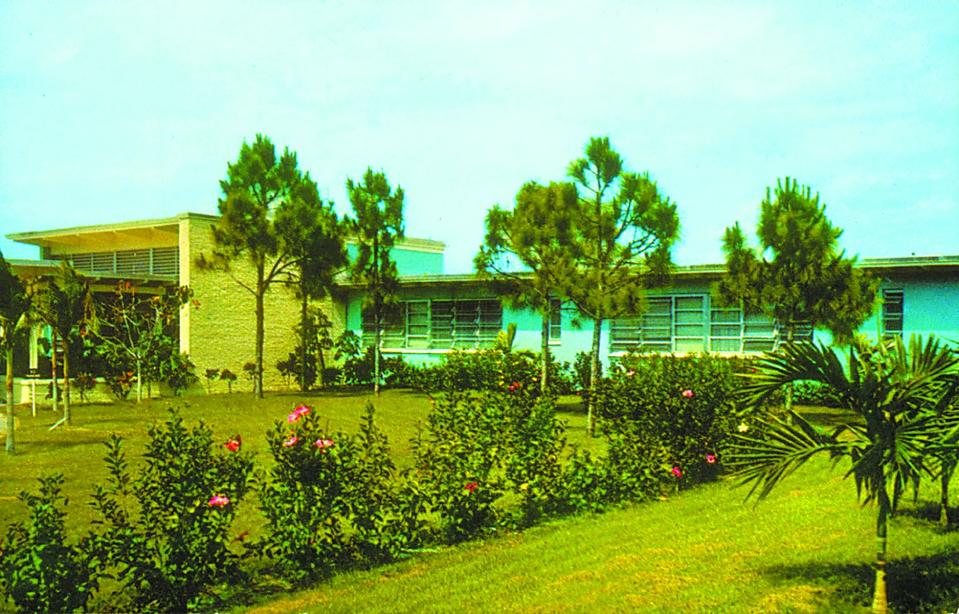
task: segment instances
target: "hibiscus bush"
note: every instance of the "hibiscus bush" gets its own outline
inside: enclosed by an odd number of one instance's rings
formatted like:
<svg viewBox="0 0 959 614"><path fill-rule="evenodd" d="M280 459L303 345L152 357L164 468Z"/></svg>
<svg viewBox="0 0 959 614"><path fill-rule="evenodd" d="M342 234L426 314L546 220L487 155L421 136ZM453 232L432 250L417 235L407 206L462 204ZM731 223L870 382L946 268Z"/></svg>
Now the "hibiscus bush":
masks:
<svg viewBox="0 0 959 614"><path fill-rule="evenodd" d="M468 539L503 523L514 526L531 524L538 517L556 511L561 500L562 472L561 458L566 445L564 427L556 421L553 401L549 398L540 398L532 388L517 380L509 384L505 391L485 394L451 392L439 397L429 417L426 429L414 444L415 467L412 477L420 485L427 500L427 508L437 514L443 539L451 543Z"/></svg>
<svg viewBox="0 0 959 614"><path fill-rule="evenodd" d="M202 423L188 430L176 411L172 411L166 423L151 427L142 468L136 477L130 474L120 438L115 435L108 440L106 460L110 475L107 485L96 485L92 505L97 514L90 539L92 549L102 564L110 568L126 590L122 595L128 602L111 604L114 609L184 611L217 603L215 589L220 583L239 582L242 578L238 555L230 550L230 530L240 502L246 493L252 466L251 456L242 450L239 434L226 442L215 442L210 429Z"/></svg>
<svg viewBox="0 0 959 614"><path fill-rule="evenodd" d="M750 416L734 401L740 384L736 371L746 368L744 362L705 355L694 356L652 355L641 354L624 356L599 389L597 400L604 434L610 441L610 461L613 471L632 480L647 480L654 476L663 476L685 486L713 478L719 473L731 436ZM623 488L630 492L634 485L624 483Z"/></svg>
<svg viewBox="0 0 959 614"><path fill-rule="evenodd" d="M30 509L30 522L12 524L0 545L0 595L6 595L21 612L69 612L84 608L98 585L100 567L84 543L68 544L64 525L66 500L60 493L63 480L62 474L40 477L39 493L21 492L19 499Z"/></svg>
<svg viewBox="0 0 959 614"><path fill-rule="evenodd" d="M282 575L297 583L327 575L339 568L369 565L389 560L396 556L409 541L404 528L410 525L402 513L396 471L389 454L387 438L375 425L372 405L368 405L358 436L328 432L317 412L309 406L299 405L283 420L277 421L267 437L275 462L261 488L261 508L268 521L269 532L260 545L262 552L271 558Z"/></svg>

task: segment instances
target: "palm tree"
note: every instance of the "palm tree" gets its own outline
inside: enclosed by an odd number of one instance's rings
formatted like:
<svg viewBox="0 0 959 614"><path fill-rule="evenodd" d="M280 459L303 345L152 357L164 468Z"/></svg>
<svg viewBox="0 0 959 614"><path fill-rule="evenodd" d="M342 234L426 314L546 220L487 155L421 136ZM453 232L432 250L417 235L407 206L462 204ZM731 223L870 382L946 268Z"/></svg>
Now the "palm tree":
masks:
<svg viewBox="0 0 959 614"><path fill-rule="evenodd" d="M30 306L30 297L22 280L13 273L9 265L0 252L0 348L4 349L6 368L6 433L5 450L8 455L15 453L14 389L13 368L13 352L16 341L25 328L26 317Z"/></svg>
<svg viewBox="0 0 959 614"><path fill-rule="evenodd" d="M877 504L875 584L873 610L880 613L887 610L885 575L888 518L893 514L902 495L911 485L915 490L923 478L934 478L941 467L940 458L959 449L959 427L941 411L946 397L955 394L955 379L959 373L959 358L933 338L925 341L915 337L910 340L908 351L900 338L873 345L859 340L851 346L847 370L831 347L806 343L784 346L779 353L760 358L744 389L747 404L758 406L783 387L798 381L815 381L830 387L840 397L843 406L857 415L862 421L841 426L825 434L791 411L785 420L770 416L757 436L742 436L736 445L732 468L743 484L753 484L747 497L757 494L760 500L769 494L782 480L815 455L825 452L834 458L848 457L852 464L846 475L854 478L860 499ZM952 425L944 435L941 430L948 423Z"/></svg>
<svg viewBox="0 0 959 614"><path fill-rule="evenodd" d="M37 302L37 310L40 318L51 327L55 339L59 339L63 355L64 412L63 423L71 425L69 365L70 344L75 340L76 333L92 320L93 298L88 282L73 268L64 261L49 285L40 292ZM55 360L56 348L52 352Z"/></svg>

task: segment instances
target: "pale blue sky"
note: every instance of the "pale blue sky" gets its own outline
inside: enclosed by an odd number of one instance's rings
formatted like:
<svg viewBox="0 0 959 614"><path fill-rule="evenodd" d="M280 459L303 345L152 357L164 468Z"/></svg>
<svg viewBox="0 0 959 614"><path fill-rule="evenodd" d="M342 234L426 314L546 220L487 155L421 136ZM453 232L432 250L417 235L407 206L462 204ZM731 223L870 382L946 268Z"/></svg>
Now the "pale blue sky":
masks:
<svg viewBox="0 0 959 614"><path fill-rule="evenodd" d="M176 3L0 0L0 234L173 215L187 210L215 214L220 180L244 141L261 132L296 151L325 194L346 212L345 180L373 165L406 189L407 234L447 242L447 272L466 272L482 237L484 212L496 202L508 205L525 180L558 181L591 135L608 135L632 170L647 171L679 206L683 235L674 257L681 264L719 262L722 230L737 219L752 231L765 188L785 174L821 192L829 216L844 229L843 246L863 257L959 253L959 2L686 3L646 2L226 2ZM36 249L1 239L0 248L9 257L33 257Z"/></svg>

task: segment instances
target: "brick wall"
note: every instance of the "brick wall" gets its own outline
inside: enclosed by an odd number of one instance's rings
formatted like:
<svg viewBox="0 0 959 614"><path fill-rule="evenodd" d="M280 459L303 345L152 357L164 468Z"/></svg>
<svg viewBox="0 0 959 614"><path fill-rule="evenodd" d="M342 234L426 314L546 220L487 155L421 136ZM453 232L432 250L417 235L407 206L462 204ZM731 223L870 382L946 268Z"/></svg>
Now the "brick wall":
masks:
<svg viewBox="0 0 959 614"><path fill-rule="evenodd" d="M201 380L197 387L207 387L202 375L207 368L229 369L239 376L233 390L252 390L252 384L244 378L243 364L255 360L255 300L253 295L232 278L237 277L252 287L255 274L251 265L242 257L231 265L231 273L199 270L194 261L200 253L211 253L213 244L210 228L214 222L206 217L191 217L181 220L180 235L180 283L191 287L201 307L185 309L181 314L181 347L190 354ZM276 363L286 358L296 345L293 327L299 319L299 304L290 290L281 284L273 284L265 296L264 337L264 388L268 390L287 389L287 383L276 368ZM339 335L344 329L344 320L341 309L334 309L330 298L318 302L334 323L333 335ZM227 392L226 382L215 381L212 392Z"/></svg>

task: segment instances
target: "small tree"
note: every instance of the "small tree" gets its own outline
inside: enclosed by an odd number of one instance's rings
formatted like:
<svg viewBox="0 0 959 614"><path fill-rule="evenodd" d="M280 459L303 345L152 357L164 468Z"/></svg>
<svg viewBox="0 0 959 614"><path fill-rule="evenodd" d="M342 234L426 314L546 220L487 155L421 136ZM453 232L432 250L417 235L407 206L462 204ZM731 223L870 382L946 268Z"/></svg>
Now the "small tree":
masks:
<svg viewBox="0 0 959 614"><path fill-rule="evenodd" d="M191 300L192 292L186 285L169 290L164 295L140 296L129 282L122 282L117 285L114 299L102 307L103 316L98 318L96 336L105 355L115 366L129 364L135 369L137 401L142 401L142 383L147 370L154 371L161 377L164 366L174 354L178 354L177 341L171 334L171 329L179 316L180 308Z"/></svg>
<svg viewBox="0 0 959 614"><path fill-rule="evenodd" d="M368 168L360 184L348 178L347 188L355 217L352 224L359 246L358 255L352 266L352 275L355 282L363 285L366 291L363 302L363 314L372 321L374 329L374 393L379 395L380 383L380 349L383 324L389 316L395 313L397 307L395 295L398 284L397 268L389 253L396 240L404 236L403 210L404 192L398 185L393 191L383 172L374 172Z"/></svg>
<svg viewBox="0 0 959 614"><path fill-rule="evenodd" d="M265 309L264 298L266 293L275 282L287 282L299 266L307 266L305 259L316 258L318 262L328 255L326 251L315 252L306 247L318 245L325 251L326 240L333 240L327 227L320 224L331 212L319 199L315 183L297 168L296 154L287 148L279 159L272 143L267 137L258 134L253 144L243 143L236 163L228 164L227 179L220 182L223 195L218 205L221 216L212 233L214 244L212 252L198 256L197 265L201 269L226 271L238 285L253 295L255 302L255 366L254 393L257 398L263 398L262 384ZM231 266L238 260L245 260L253 269L253 279L235 273Z"/></svg>
<svg viewBox="0 0 959 614"><path fill-rule="evenodd" d="M572 240L568 243L571 266L562 268L563 276L556 280L560 292L569 298L583 315L593 320L588 411L588 430L592 434L596 402L596 388L599 382L601 333L604 320L639 313L643 310L646 289L666 283L671 267L671 248L678 235L679 223L675 205L662 195L647 173L639 174L624 171L621 157L605 138L591 138L585 149L585 156L569 164L568 173L579 189L577 206L571 213Z"/></svg>
<svg viewBox="0 0 959 614"><path fill-rule="evenodd" d="M16 341L24 331L28 313L30 309L30 297L22 280L13 273L9 265L0 252L0 346L4 350L6 370L5 388L6 392L6 433L5 452L9 455L15 454L15 436L13 354Z"/></svg>
<svg viewBox="0 0 959 614"><path fill-rule="evenodd" d="M313 349L318 309L310 310L309 301L324 297L330 292L336 274L346 269L347 257L343 238L344 230L343 226L333 209L333 202L325 202L320 199L316 184L312 182L307 174L294 190L293 197L299 206L287 207L278 211L275 225L295 260L295 265L289 269L287 280L300 302L300 324L297 329L299 341L297 362L300 391L307 391L309 384L307 380L307 357Z"/></svg>
<svg viewBox="0 0 959 614"><path fill-rule="evenodd" d="M228 393L232 393L232 385L237 379L237 375L228 369L223 369L218 376L221 381L226 381L228 386Z"/></svg>
<svg viewBox="0 0 959 614"><path fill-rule="evenodd" d="M810 189L787 177L771 194L769 188L762 203L757 231L760 245L758 251L748 246L738 223L726 229L722 248L726 255L728 272L719 285L720 297L733 304L741 304L746 313L761 313L776 320L787 344L793 342L797 326L805 323L828 329L838 343L849 343L858 328L873 311L877 284L869 274L855 267L855 258L847 258L836 244L843 231L832 225L825 215L825 205L820 203L818 194L813 196ZM786 388L787 410L791 405L791 388Z"/></svg>
<svg viewBox="0 0 959 614"><path fill-rule="evenodd" d="M81 333L86 334L86 326L93 321L93 298L88 282L68 263L62 262L55 276L36 298L36 309L41 320L50 326L62 349L63 365L63 420L68 426L71 422L70 401L70 362L71 346ZM51 353L56 356L55 346Z"/></svg>
<svg viewBox="0 0 959 614"><path fill-rule="evenodd" d="M873 347L856 341L850 348L848 373L833 350L823 345L801 344L783 346L779 353L761 358L742 393L750 406L761 407L769 396L796 381L815 381L832 389L844 407L855 413L862 421L840 426L832 434L823 434L798 415L790 412L791 422L771 417L759 436L742 436L731 464L744 484L753 484L749 494L764 498L786 477L819 452L835 458L849 457L852 465L846 475L854 477L858 493L877 505L875 586L873 611L886 612L887 604L885 574L888 519L909 486L918 487L921 480L934 478L939 471L936 455L927 453L932 448L955 455L959 450L959 419L953 414L946 436L941 430L943 425L938 408L945 395L953 394L955 378L959 375L959 359L934 340L912 339L907 350L900 337Z"/></svg>
<svg viewBox="0 0 959 614"><path fill-rule="evenodd" d="M516 204L512 211L503 210L497 205L487 213L485 242L473 260L478 276L491 279L498 294L507 296L515 307L528 307L540 313L542 320L540 389L543 394L548 391L549 339L549 322L552 315L555 279L565 277L568 273L570 263L566 246L570 239L570 224L577 206L576 188L569 183L551 184L547 188L531 181L522 187L516 197ZM515 271L516 264L524 266L527 271Z"/></svg>

